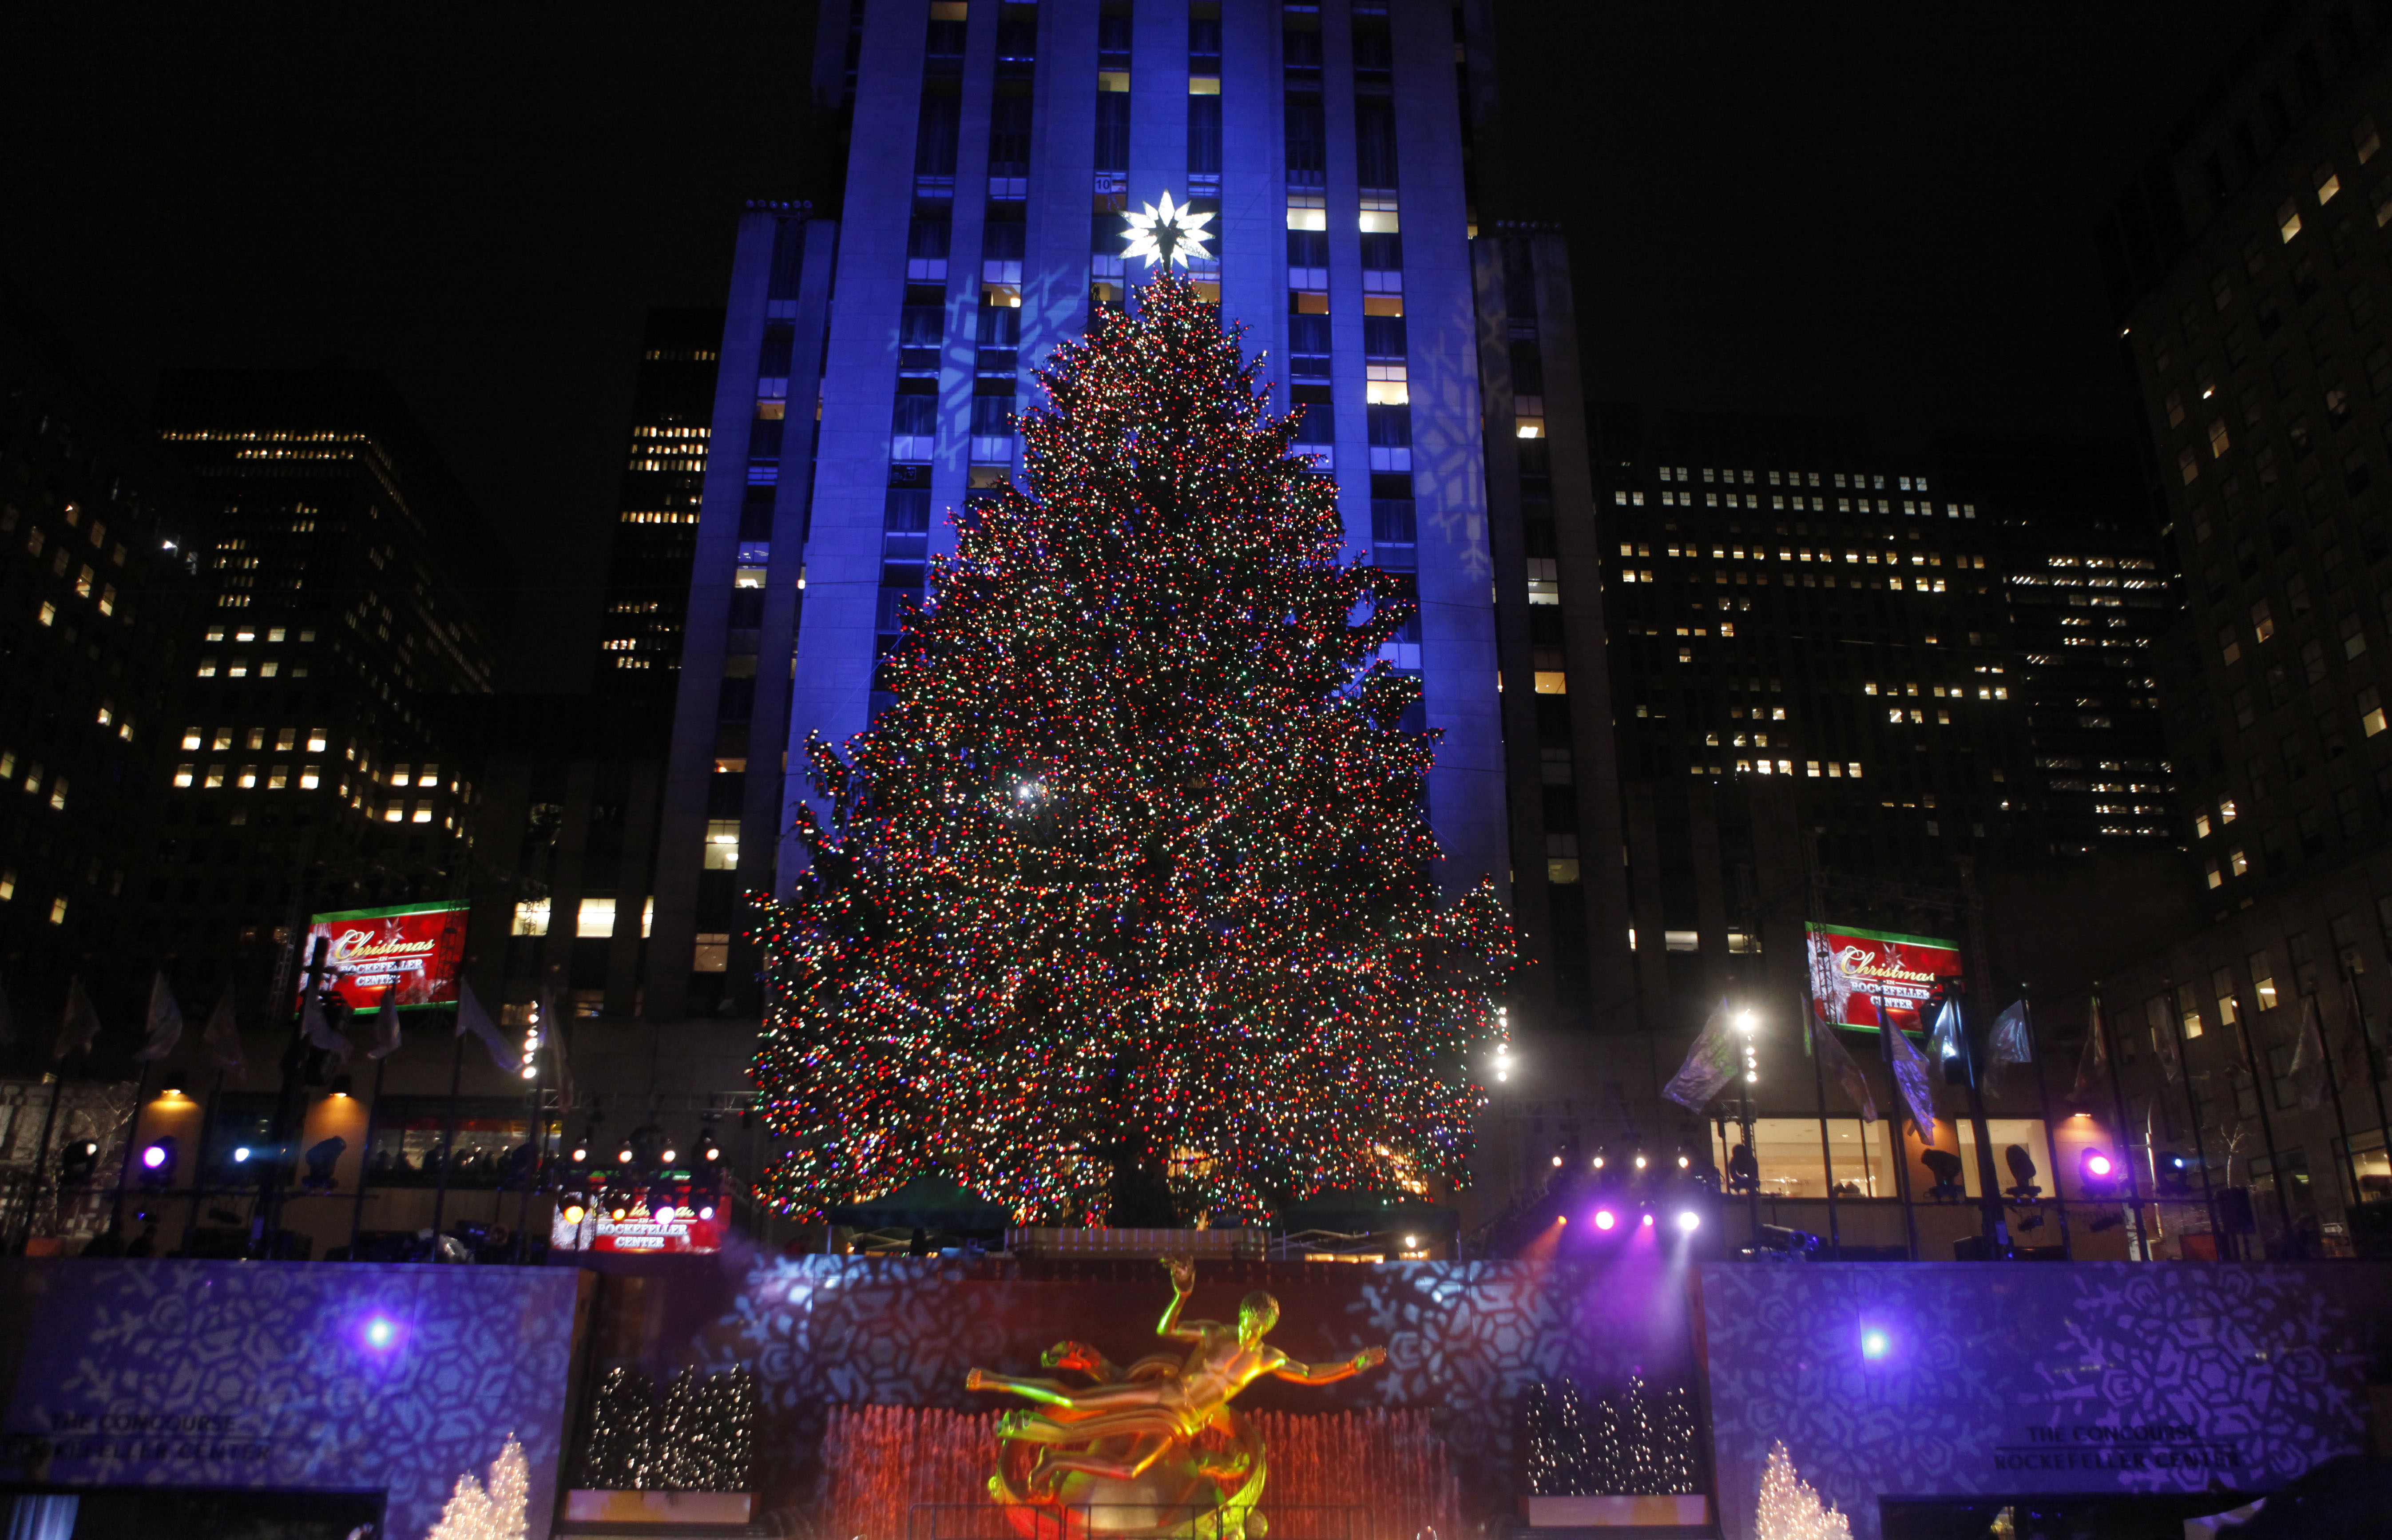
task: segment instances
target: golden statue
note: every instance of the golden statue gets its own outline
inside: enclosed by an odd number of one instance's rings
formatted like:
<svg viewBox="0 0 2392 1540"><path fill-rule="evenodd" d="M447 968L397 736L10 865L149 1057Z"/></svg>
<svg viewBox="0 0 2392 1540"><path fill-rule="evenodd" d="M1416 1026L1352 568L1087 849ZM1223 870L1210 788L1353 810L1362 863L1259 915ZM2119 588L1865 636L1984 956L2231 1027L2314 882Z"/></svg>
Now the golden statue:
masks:
<svg viewBox="0 0 2392 1540"><path fill-rule="evenodd" d="M967 1376L967 1390L1010 1392L1042 1403L1043 1410L1015 1410L1000 1419L998 1468L989 1485L1022 1533L1050 1536L1072 1533L1068 1514L1085 1509L1086 1532L1119 1536L1202 1536L1202 1540L1235 1540L1267 1527L1254 1510L1268 1473L1261 1442L1228 1404L1243 1388L1266 1374L1308 1386L1332 1383L1385 1362L1384 1348L1370 1347L1348 1360L1320 1365L1301 1364L1263 1340L1279 1320L1279 1306L1269 1293L1251 1292L1241 1303L1236 1325L1179 1318L1194 1286L1193 1264L1186 1259L1165 1259L1175 1294L1157 1328L1158 1338L1193 1345L1183 1360L1171 1353L1150 1354L1123 1370L1083 1343L1066 1340L1043 1354L1044 1364L1089 1377L1095 1384L1076 1390L1059 1380L999 1376L975 1368Z"/></svg>

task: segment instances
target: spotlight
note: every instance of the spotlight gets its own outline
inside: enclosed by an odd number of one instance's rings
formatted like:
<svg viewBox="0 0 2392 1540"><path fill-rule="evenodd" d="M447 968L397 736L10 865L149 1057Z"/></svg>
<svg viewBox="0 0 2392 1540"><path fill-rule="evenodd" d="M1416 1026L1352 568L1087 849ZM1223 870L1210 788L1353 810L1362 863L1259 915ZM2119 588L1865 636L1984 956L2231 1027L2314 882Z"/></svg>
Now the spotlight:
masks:
<svg viewBox="0 0 2392 1540"><path fill-rule="evenodd" d="M252 1156L252 1150L249 1146L243 1145L235 1148L232 1154L232 1159L237 1164L245 1164Z"/></svg>
<svg viewBox="0 0 2392 1540"><path fill-rule="evenodd" d="M1883 1359L1890 1350L1890 1335L1881 1328L1869 1327L1863 1331L1860 1341L1861 1351L1865 1359L1875 1361Z"/></svg>
<svg viewBox="0 0 2392 1540"><path fill-rule="evenodd" d="M81 1186L89 1184L96 1177L100 1148L96 1141L84 1140L71 1142L61 1151L59 1179L63 1186Z"/></svg>
<svg viewBox="0 0 2392 1540"><path fill-rule="evenodd" d="M1618 1217L1614 1210L1606 1207L1598 1209L1593 1216L1593 1223L1598 1230L1606 1233L1610 1232L1617 1226Z"/></svg>
<svg viewBox="0 0 2392 1540"><path fill-rule="evenodd" d="M1691 1158L1688 1155L1682 1153L1676 1158L1676 1164L1682 1171L1690 1168Z"/></svg>
<svg viewBox="0 0 2392 1540"><path fill-rule="evenodd" d="M1941 1203L1956 1203L1966 1195L1961 1181L1962 1161L1956 1153L1930 1147L1921 1151L1921 1161L1936 1180L1928 1195Z"/></svg>
<svg viewBox="0 0 2392 1540"><path fill-rule="evenodd" d="M578 1201L568 1201L560 1211L566 1224L578 1226L587 1215L586 1207Z"/></svg>
<svg viewBox="0 0 2392 1540"><path fill-rule="evenodd" d="M700 1132L699 1155L701 1160L709 1164L719 1162L722 1156L722 1152L711 1124L702 1127Z"/></svg>
<svg viewBox="0 0 2392 1540"><path fill-rule="evenodd" d="M1599 1154L1592 1158L1592 1166L1593 1169L1600 1170L1606 1168L1606 1157Z"/></svg>
<svg viewBox="0 0 2392 1540"><path fill-rule="evenodd" d="M2182 1197L2190 1195L2191 1178L2195 1168L2192 1163L2181 1155L2169 1155L2159 1162L2157 1180L2160 1192L2164 1194Z"/></svg>
<svg viewBox="0 0 2392 1540"><path fill-rule="evenodd" d="M175 1136L163 1135L142 1149L139 1157L141 1168L139 1179L143 1185L154 1188L170 1186L174 1179L177 1158L177 1147Z"/></svg>
<svg viewBox="0 0 2392 1540"><path fill-rule="evenodd" d="M626 1205L618 1199L614 1204L610 1211L610 1216L614 1221L620 1222L626 1219L628 1212Z"/></svg>
<svg viewBox="0 0 2392 1540"><path fill-rule="evenodd" d="M1417 1235L1408 1234L1403 1237L1403 1246L1407 1250L1417 1249L1419 1246Z"/></svg>
<svg viewBox="0 0 2392 1540"><path fill-rule="evenodd" d="M677 1151L669 1145L660 1152L660 1160L662 1164L670 1166L674 1163L677 1157Z"/></svg>
<svg viewBox="0 0 2392 1540"><path fill-rule="evenodd" d="M339 1075L332 1077L328 1087L328 1094L333 1098L351 1099L353 1092L353 1082L348 1075Z"/></svg>
<svg viewBox="0 0 2392 1540"><path fill-rule="evenodd" d="M2080 1158L2081 1172L2087 1181L2107 1181L2114 1175L2114 1163L2106 1153L2098 1149L2086 1149Z"/></svg>
<svg viewBox="0 0 2392 1540"><path fill-rule="evenodd" d="M2014 1185L2008 1189L2009 1195L2022 1202L2030 1202L2039 1196L2040 1190L2034 1180L2038 1173L2036 1166L2026 1149L2021 1144L2013 1143L2004 1147L2004 1159L2013 1178Z"/></svg>
<svg viewBox="0 0 2392 1540"><path fill-rule="evenodd" d="M707 1205L700 1207L697 1211L697 1217L702 1220L710 1220L714 1218L716 1212L712 1205Z"/></svg>
<svg viewBox="0 0 2392 1540"><path fill-rule="evenodd" d="M1645 1228L1652 1228L1656 1222L1654 1215L1648 1212L1642 1215L1641 1225Z"/></svg>
<svg viewBox="0 0 2392 1540"><path fill-rule="evenodd" d="M1556 1168L1561 1167L1564 1163L1564 1157L1557 1153L1552 1156L1552 1165Z"/></svg>
<svg viewBox="0 0 2392 1540"><path fill-rule="evenodd" d="M363 1327L362 1336L367 1346L377 1351L386 1351L396 1345L399 1335L397 1325L386 1315L376 1314L369 1319Z"/></svg>
<svg viewBox="0 0 2392 1540"><path fill-rule="evenodd" d="M1684 1233L1691 1233L1700 1226L1701 1220L1699 1213L1696 1210L1689 1208L1680 1210L1676 1216L1676 1227Z"/></svg>
<svg viewBox="0 0 2392 1540"><path fill-rule="evenodd" d="M1644 1170L1647 1168L1648 1162L1647 1157L1640 1151L1633 1158L1633 1167L1640 1171Z"/></svg>
<svg viewBox="0 0 2392 1540"><path fill-rule="evenodd" d="M1758 1191L1760 1180L1757 1159L1748 1144L1739 1142L1731 1149L1727 1168L1729 1191L1738 1193L1749 1193Z"/></svg>

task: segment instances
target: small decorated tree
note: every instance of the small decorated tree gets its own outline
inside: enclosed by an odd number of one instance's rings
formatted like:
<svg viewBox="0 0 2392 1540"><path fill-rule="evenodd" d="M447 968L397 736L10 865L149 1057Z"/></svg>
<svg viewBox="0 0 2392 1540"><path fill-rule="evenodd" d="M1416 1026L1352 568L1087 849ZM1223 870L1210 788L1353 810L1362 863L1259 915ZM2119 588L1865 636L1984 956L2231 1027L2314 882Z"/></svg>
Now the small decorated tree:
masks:
<svg viewBox="0 0 2392 1540"><path fill-rule="evenodd" d="M1830 1505L1823 1506L1816 1492L1798 1476L1785 1443L1774 1442L1760 1484L1755 1528L1756 1540L1852 1540L1849 1520Z"/></svg>

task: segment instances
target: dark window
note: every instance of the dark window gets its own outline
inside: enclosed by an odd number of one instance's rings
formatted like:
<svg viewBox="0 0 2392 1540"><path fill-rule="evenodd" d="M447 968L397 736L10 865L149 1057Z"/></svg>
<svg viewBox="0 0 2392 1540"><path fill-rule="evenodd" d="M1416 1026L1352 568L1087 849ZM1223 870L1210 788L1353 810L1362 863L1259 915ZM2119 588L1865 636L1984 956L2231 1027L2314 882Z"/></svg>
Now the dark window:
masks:
<svg viewBox="0 0 2392 1540"><path fill-rule="evenodd" d="M983 228L983 261L1023 261L1026 246L1026 225L1019 219L991 220Z"/></svg>
<svg viewBox="0 0 2392 1540"><path fill-rule="evenodd" d="M1293 268L1326 268L1330 257L1326 231L1291 230L1287 232L1288 265Z"/></svg>
<svg viewBox="0 0 2392 1540"><path fill-rule="evenodd" d="M1097 98L1095 141L1095 170L1108 172L1127 172L1129 162L1130 98L1127 92L1098 92Z"/></svg>
<svg viewBox="0 0 2392 1540"><path fill-rule="evenodd" d="M1018 177L1027 176L1032 127L1033 98L1025 91L998 95L992 105L989 173L992 176Z"/></svg>
<svg viewBox="0 0 2392 1540"><path fill-rule="evenodd" d="M1331 350L1330 320L1326 315L1299 315L1290 316L1290 346L1292 355L1326 356Z"/></svg>
<svg viewBox="0 0 2392 1540"><path fill-rule="evenodd" d="M1366 232L1360 236L1360 265L1367 269L1387 271L1398 270L1402 268L1401 239L1398 233Z"/></svg>
<svg viewBox="0 0 2392 1540"><path fill-rule="evenodd" d="M1407 355L1406 321L1402 316L1365 316L1363 321L1365 356L1374 359L1404 359Z"/></svg>
<svg viewBox="0 0 2392 1540"><path fill-rule="evenodd" d="M1392 189L1398 187L1398 173L1395 115L1392 102L1384 98L1358 98L1356 104L1357 160L1359 185L1366 189Z"/></svg>
<svg viewBox="0 0 2392 1540"><path fill-rule="evenodd" d="M1221 50L1222 26L1218 15L1190 17L1189 47L1191 73L1217 73Z"/></svg>
<svg viewBox="0 0 2392 1540"><path fill-rule="evenodd" d="M1366 407L1368 441L1373 448L1403 448L1410 445L1410 411L1406 405L1371 405Z"/></svg>
<svg viewBox="0 0 2392 1540"><path fill-rule="evenodd" d="M1002 396L974 396L971 399L970 433L976 437L997 437L1012 434L1015 398L1009 391Z"/></svg>
<svg viewBox="0 0 2392 1540"><path fill-rule="evenodd" d="M1283 66L1289 72L1317 75L1322 65L1322 35L1316 28L1289 27L1283 31Z"/></svg>
<svg viewBox="0 0 2392 1540"><path fill-rule="evenodd" d="M1285 101L1286 177L1291 187L1320 188L1325 185L1326 147L1325 140L1325 119L1320 99L1315 95L1290 95Z"/></svg>
<svg viewBox="0 0 2392 1540"><path fill-rule="evenodd" d="M948 255L951 226L947 219L916 217L911 221L908 233L907 254L909 258L942 260Z"/></svg>
<svg viewBox="0 0 2392 1540"><path fill-rule="evenodd" d="M1019 342L1020 307L983 303L977 314L976 345L982 347L1016 348Z"/></svg>
<svg viewBox="0 0 2392 1540"><path fill-rule="evenodd" d="M927 303L912 303L916 290L908 289L908 302L901 310L901 347L937 347L942 341L944 308L935 297ZM929 293L935 296L939 292L932 288Z"/></svg>
<svg viewBox="0 0 2392 1540"><path fill-rule="evenodd" d="M895 398L892 417L892 432L899 435L927 436L935 433L936 399L935 396L917 394L901 394Z"/></svg>
<svg viewBox="0 0 2392 1540"><path fill-rule="evenodd" d="M1302 409L1302 417L1295 434L1296 443L1318 446L1332 444L1334 438L1334 410L1329 386L1297 385L1291 386L1292 404Z"/></svg>
<svg viewBox="0 0 2392 1540"><path fill-rule="evenodd" d="M1515 396L1543 397L1545 390L1540 345L1533 340L1514 341L1511 346L1512 387Z"/></svg>
<svg viewBox="0 0 2392 1540"><path fill-rule="evenodd" d="M1221 146L1222 133L1221 98L1217 94L1191 95L1189 98L1188 146L1188 172L1192 176L1218 176L1221 172Z"/></svg>
<svg viewBox="0 0 2392 1540"><path fill-rule="evenodd" d="M1366 78L1384 79L1389 75L1392 66L1392 46L1389 30L1384 21L1356 20L1353 29L1353 63L1358 75Z"/></svg>
<svg viewBox="0 0 2392 1540"><path fill-rule="evenodd" d="M759 376L768 378L784 378L789 373L793 346L793 329L786 325L767 325L763 337L758 369Z"/></svg>
<svg viewBox="0 0 2392 1540"><path fill-rule="evenodd" d="M959 124L959 98L944 92L930 92L922 98L917 131L916 171L916 176L951 177L955 175Z"/></svg>

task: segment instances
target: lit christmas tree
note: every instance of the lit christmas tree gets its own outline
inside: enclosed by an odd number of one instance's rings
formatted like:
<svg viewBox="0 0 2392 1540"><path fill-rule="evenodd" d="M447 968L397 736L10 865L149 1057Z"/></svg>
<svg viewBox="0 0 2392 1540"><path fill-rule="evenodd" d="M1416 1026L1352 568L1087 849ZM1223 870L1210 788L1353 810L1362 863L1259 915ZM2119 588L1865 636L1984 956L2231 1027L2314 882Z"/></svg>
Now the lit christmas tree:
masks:
<svg viewBox="0 0 2392 1540"><path fill-rule="evenodd" d="M1814 1489L1799 1478L1784 1442L1774 1442L1760 1485L1755 1521L1755 1540L1852 1540L1849 1520L1830 1505L1823 1507Z"/></svg>
<svg viewBox="0 0 2392 1540"><path fill-rule="evenodd" d="M878 679L891 702L843 755L812 742L809 767L829 816L798 814L809 869L764 924L772 999L755 1071L770 1125L795 1152L766 1173L763 1195L793 1213L884 1193L934 1166L1026 1220L1162 1224L1205 1210L1216 1224L1257 1216L1324 1190L1420 1192L1465 1176L1472 1115L1484 1098L1471 1068L1500 1029L1496 1003L1513 961L1510 923L1488 883L1443 905L1428 870L1438 853L1421 803L1433 737L1400 724L1420 686L1376 659L1412 607L1407 581L1346 560L1332 483L1288 454L1294 419L1270 415L1252 363L1212 305L1165 269L1133 317L1109 312L1039 373L1048 408L1024 415L1026 487L969 513Z"/></svg>
<svg viewBox="0 0 2392 1540"><path fill-rule="evenodd" d="M488 1488L470 1472L461 1475L437 1523L426 1533L426 1540L525 1540L528 1533L528 1471L525 1449L511 1432L500 1453L490 1468Z"/></svg>

